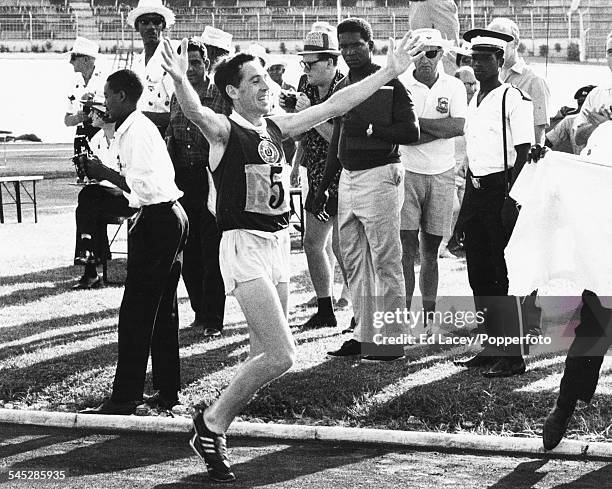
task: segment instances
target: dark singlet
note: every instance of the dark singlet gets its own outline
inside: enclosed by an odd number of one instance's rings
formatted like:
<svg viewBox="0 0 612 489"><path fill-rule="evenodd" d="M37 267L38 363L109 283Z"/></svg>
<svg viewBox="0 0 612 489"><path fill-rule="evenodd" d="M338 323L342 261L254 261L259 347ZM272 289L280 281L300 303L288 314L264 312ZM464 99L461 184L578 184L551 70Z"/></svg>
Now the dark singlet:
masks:
<svg viewBox="0 0 612 489"><path fill-rule="evenodd" d="M218 226L221 232L234 229L243 229L274 232L288 228L290 208L290 168L286 163L282 145L281 131L275 123L267 119L267 137L252 129L244 128L229 118L231 128L226 150L218 166L213 173L213 178L217 192L216 212Z"/></svg>

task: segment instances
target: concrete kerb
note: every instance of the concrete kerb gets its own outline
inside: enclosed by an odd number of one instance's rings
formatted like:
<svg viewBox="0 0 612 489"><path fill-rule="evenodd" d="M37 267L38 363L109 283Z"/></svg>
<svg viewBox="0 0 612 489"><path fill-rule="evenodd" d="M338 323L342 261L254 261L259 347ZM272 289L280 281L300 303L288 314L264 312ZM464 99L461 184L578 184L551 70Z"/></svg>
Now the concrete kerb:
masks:
<svg viewBox="0 0 612 489"><path fill-rule="evenodd" d="M461 450L543 456L544 455L612 459L612 443L563 440L554 451L547 452L543 449L541 438L529 438L424 432L321 426L312 426L285 424L234 422L227 434L236 437L339 442L376 444L386 446L421 447L430 450ZM71 413L0 409L0 423L76 429L127 432L131 431L157 433L188 433L191 429L191 420L186 417L174 417L86 415Z"/></svg>

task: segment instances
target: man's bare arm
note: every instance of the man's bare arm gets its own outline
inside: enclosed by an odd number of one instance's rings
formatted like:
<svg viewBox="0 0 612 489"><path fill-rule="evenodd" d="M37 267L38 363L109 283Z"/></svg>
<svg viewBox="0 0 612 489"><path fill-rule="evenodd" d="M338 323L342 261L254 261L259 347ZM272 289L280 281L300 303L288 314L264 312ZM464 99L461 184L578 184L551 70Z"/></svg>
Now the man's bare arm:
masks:
<svg viewBox="0 0 612 489"><path fill-rule="evenodd" d="M271 118L280 128L284 136L293 136L301 133L324 121L344 114L372 95L381 87L402 73L417 59L425 53L420 52L422 45L418 37L411 38L408 32L396 47L394 42L391 38L387 58L387 65L373 74L358 82L351 85L336 93L324 102L298 113L275 116Z"/></svg>
<svg viewBox="0 0 612 489"><path fill-rule="evenodd" d="M169 40L165 38L162 53L163 60L162 66L171 76L174 82L176 96L182 111L186 117L198 127L211 146L220 144L226 145L229 138L230 126L228 119L223 115L215 113L212 109L202 106L197 94L186 77L186 73L188 65L188 58L187 39L183 39L181 46L181 56L174 52Z"/></svg>

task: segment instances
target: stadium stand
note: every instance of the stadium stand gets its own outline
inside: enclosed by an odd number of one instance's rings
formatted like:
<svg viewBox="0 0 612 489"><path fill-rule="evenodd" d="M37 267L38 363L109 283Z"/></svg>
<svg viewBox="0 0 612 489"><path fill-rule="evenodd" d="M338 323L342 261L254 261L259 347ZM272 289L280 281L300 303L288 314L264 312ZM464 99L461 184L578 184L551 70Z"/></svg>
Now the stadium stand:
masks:
<svg viewBox="0 0 612 489"><path fill-rule="evenodd" d="M205 24L212 24L233 34L236 43L254 40L300 40L313 21L324 20L336 22L336 0L167 0L168 6L174 10L177 18L172 34L174 38L201 33ZM121 13L125 15L137 4L137 0L91 0L87 2L71 0L0 0L0 40L20 40L73 39L78 34L98 40L117 40L130 36L130 28L122 24ZM567 42L569 28L576 43L579 33L579 16L576 12L568 23L567 13L572 0L473 0L475 12L474 19L476 28L484 26L494 17L503 16L513 18L519 25L527 51L536 51L543 40L549 39L550 50L559 39ZM385 39L393 33L393 27L399 34L407 29L409 17L406 0L342 0L342 17L354 15L367 18L372 24L376 39ZM612 25L612 11L609 0L582 0L580 9L587 32L586 51L589 58L602 58L604 38ZM457 0L462 31L470 28L472 20L469 0Z"/></svg>

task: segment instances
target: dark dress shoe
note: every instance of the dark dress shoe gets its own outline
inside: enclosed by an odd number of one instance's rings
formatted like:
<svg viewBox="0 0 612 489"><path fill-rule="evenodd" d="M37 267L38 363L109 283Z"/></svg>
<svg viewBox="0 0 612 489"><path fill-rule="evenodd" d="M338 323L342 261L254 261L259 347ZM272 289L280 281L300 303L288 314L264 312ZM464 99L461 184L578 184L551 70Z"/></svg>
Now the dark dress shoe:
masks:
<svg viewBox="0 0 612 489"><path fill-rule="evenodd" d="M500 359L496 356L492 356L487 350L484 350L479 353L471 358L463 360L459 360L452 362L457 366L468 368L490 367L496 363Z"/></svg>
<svg viewBox="0 0 612 489"><path fill-rule="evenodd" d="M215 327L205 327L203 332L204 336L209 338L214 337L220 337L222 334L221 330Z"/></svg>
<svg viewBox="0 0 612 489"><path fill-rule="evenodd" d="M490 369L482 374L488 378L495 378L508 377L523 374L526 369L526 364L522 357L501 357Z"/></svg>
<svg viewBox="0 0 612 489"><path fill-rule="evenodd" d="M83 275L79 280L73 287L73 289L89 289L96 288L101 286L101 281L100 277L96 273L96 276L89 276Z"/></svg>
<svg viewBox="0 0 612 489"><path fill-rule="evenodd" d="M575 408L575 401L569 405L567 409L561 408L557 404L545 420L543 428L543 445L546 450L552 450L560 443L566 431Z"/></svg>
<svg viewBox="0 0 612 489"><path fill-rule="evenodd" d="M100 264L101 260L97 258L93 252L89 250L81 250L75 258L73 263L76 265L82 265L93 264L95 265Z"/></svg>
<svg viewBox="0 0 612 489"><path fill-rule="evenodd" d="M155 394L150 396L143 396L143 403L154 409L163 409L170 410L176 405L180 404L177 394L171 395L164 395L159 392Z"/></svg>
<svg viewBox="0 0 612 489"><path fill-rule="evenodd" d="M119 402L108 399L97 407L83 410L78 413L83 414L89 414L112 415L130 415L136 413L136 407L141 403L138 401L129 401Z"/></svg>

